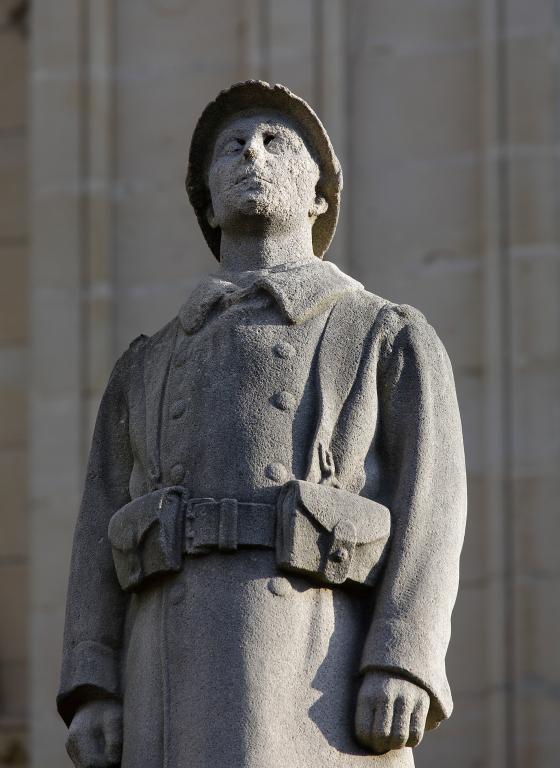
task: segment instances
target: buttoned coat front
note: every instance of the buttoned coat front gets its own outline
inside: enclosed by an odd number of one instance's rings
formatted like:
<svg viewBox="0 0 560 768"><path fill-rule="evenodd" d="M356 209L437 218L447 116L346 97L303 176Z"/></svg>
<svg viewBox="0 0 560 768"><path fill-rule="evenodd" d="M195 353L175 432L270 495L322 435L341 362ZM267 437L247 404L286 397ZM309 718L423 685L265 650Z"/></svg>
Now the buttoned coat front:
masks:
<svg viewBox="0 0 560 768"><path fill-rule="evenodd" d="M406 748L380 756L369 755L353 738L353 720L360 675L372 668L403 675L428 691L431 703L428 727L435 727L452 710L444 663L456 590L465 511L464 464L460 425L451 370L444 348L420 312L384 302L327 262L314 264L257 273L238 281L223 276L202 281L174 320L151 338L139 337L116 364L100 407L74 543L68 598L59 710L68 724L83 701L102 692L125 700L123 768L303 768L413 766L412 751ZM181 572L165 574L128 596L117 582L107 530L112 515L127 502L160 487L183 485L192 496L274 504L284 483L293 478L323 483L329 473L343 489L384 503L391 511L392 531L386 563L374 589L330 588L277 568L273 550L251 548L185 557Z"/></svg>

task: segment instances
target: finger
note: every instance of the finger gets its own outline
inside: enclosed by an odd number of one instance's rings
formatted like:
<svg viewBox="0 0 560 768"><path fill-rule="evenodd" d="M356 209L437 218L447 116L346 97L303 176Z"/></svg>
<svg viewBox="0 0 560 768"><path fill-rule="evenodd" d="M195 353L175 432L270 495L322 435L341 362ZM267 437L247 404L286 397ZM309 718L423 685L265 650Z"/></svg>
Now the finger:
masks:
<svg viewBox="0 0 560 768"><path fill-rule="evenodd" d="M355 731L357 739L363 744L369 747L371 746L371 734L373 714L373 704L370 698L360 693L358 696L355 718Z"/></svg>
<svg viewBox="0 0 560 768"><path fill-rule="evenodd" d="M121 761L122 751L122 738L118 735L107 736L105 743L105 757L108 765L119 765Z"/></svg>
<svg viewBox="0 0 560 768"><path fill-rule="evenodd" d="M103 753L99 747L99 740L95 738L90 734L82 731L72 731L71 729L66 744L67 753L74 764L77 768L96 768L103 765L104 758Z"/></svg>
<svg viewBox="0 0 560 768"><path fill-rule="evenodd" d="M106 760L109 765L117 765L121 762L122 746L122 717L120 713L106 718L104 725L104 751Z"/></svg>
<svg viewBox="0 0 560 768"><path fill-rule="evenodd" d="M76 768L80 768L82 767L80 750L78 741L74 733L69 733L65 744L67 752L72 762Z"/></svg>
<svg viewBox="0 0 560 768"><path fill-rule="evenodd" d="M393 715L389 743L390 749L398 749L404 747L408 741L411 713L411 708L404 697L400 697L396 699L393 710Z"/></svg>
<svg viewBox="0 0 560 768"><path fill-rule="evenodd" d="M410 720L409 737L408 736L407 746L414 747L420 743L423 737L425 728L426 720L429 708L429 698L426 696L422 696L417 702L412 712Z"/></svg>
<svg viewBox="0 0 560 768"><path fill-rule="evenodd" d="M391 733L393 706L393 701L389 698L385 699L381 698L376 707L374 713L371 735L371 742L374 749L377 754L383 754L390 750L389 738Z"/></svg>

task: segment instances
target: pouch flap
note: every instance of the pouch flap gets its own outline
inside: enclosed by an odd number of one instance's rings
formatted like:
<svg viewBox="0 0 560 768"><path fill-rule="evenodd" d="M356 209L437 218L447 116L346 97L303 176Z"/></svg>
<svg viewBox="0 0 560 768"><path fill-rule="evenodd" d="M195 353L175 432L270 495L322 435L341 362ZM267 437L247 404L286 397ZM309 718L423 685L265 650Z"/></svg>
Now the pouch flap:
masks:
<svg viewBox="0 0 560 768"><path fill-rule="evenodd" d="M371 543L389 537L391 521L388 508L375 501L344 490L300 480L291 480L284 486L282 503L304 508L307 513L329 533L336 532L336 538L357 544Z"/></svg>
<svg viewBox="0 0 560 768"><path fill-rule="evenodd" d="M133 500L117 511L109 522L108 535L113 551L113 559L119 584L126 591L138 588L150 577L167 572L180 570L182 557L183 521L182 509L183 505L184 489L180 487L171 487L155 491Z"/></svg>
<svg viewBox="0 0 560 768"><path fill-rule="evenodd" d="M108 531L109 541L114 549L124 552L133 550L139 546L150 530L156 523L162 526L162 530L174 529L177 515L177 508L180 503L184 489L180 487L170 487L158 490L132 500L117 511L110 520Z"/></svg>

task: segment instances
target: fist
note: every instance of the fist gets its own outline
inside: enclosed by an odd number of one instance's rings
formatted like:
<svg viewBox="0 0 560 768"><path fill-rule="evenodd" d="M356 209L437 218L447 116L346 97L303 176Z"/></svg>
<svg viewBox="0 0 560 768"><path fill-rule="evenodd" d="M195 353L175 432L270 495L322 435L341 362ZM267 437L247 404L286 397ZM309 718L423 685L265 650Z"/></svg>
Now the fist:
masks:
<svg viewBox="0 0 560 768"><path fill-rule="evenodd" d="M104 699L89 702L80 707L74 716L70 725L66 746L67 751L76 768L109 768L120 765L122 748L122 703L112 699Z"/></svg>
<svg viewBox="0 0 560 768"><path fill-rule="evenodd" d="M355 720L355 730L358 741L376 754L383 754L394 749L416 746L422 739L430 703L429 696L425 690L409 681L380 671L369 671L364 678L358 696Z"/></svg>

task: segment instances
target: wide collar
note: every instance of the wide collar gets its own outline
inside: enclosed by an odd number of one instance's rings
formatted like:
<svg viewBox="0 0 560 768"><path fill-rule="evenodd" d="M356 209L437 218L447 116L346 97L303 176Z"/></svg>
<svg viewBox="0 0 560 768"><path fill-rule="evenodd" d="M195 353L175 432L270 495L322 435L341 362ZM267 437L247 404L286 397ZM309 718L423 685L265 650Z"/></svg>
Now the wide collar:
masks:
<svg viewBox="0 0 560 768"><path fill-rule="evenodd" d="M179 312L179 319L185 332L191 334L197 331L203 324L209 312L223 296L248 289L253 290L263 289L272 296L287 321L293 324L301 323L334 303L342 295L350 291L362 290L363 286L357 281L345 274L335 264L317 259L317 261L294 266L268 270L259 270L241 275L237 282L234 275L215 276L211 275L202 280L195 288Z"/></svg>

